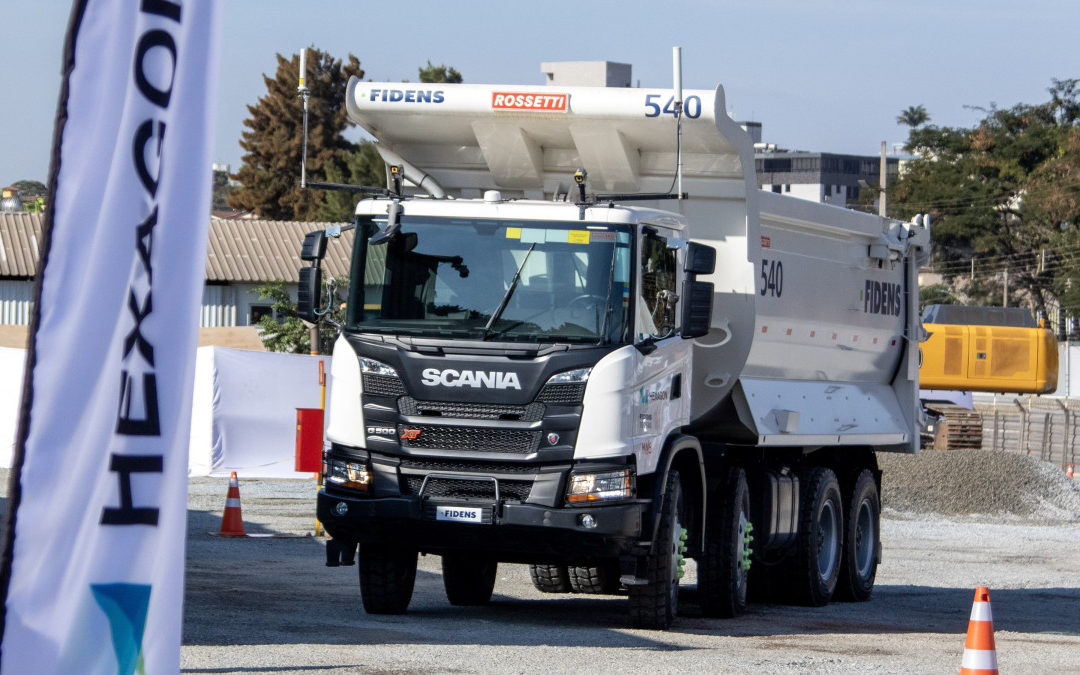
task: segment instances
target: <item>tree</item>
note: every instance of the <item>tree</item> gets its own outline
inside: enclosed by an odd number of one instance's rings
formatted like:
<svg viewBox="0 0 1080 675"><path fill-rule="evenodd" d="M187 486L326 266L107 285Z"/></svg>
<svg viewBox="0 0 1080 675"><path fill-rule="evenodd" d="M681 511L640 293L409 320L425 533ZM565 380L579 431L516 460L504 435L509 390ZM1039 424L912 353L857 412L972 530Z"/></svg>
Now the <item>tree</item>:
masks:
<svg viewBox="0 0 1080 675"><path fill-rule="evenodd" d="M233 177L241 184L229 194L228 204L235 208L252 211L261 217L283 220L315 220L326 201L325 191L298 188L303 140L302 120L303 104L296 91L299 72L299 58L293 54L288 60L277 54L278 66L274 78L263 75L268 93L248 109L250 116L244 122L245 127L240 144L245 151L242 165ZM310 181L330 181L330 175L348 175L349 157L358 147L344 138L343 131L350 125L344 104L346 84L350 76L363 77L364 73L357 58L350 53L346 64L314 48L308 48L308 70L305 81L310 90L308 135L307 176Z"/></svg>
<svg viewBox="0 0 1080 675"><path fill-rule="evenodd" d="M426 67L418 67L420 82L425 83L463 83L462 75L454 67L449 67L443 64L433 65L429 58Z"/></svg>
<svg viewBox="0 0 1080 675"><path fill-rule="evenodd" d="M334 166L327 170L327 181L354 185L381 186L386 184L385 163L379 154L373 142L365 141L359 144L357 151L348 156L344 173ZM355 193L340 191L328 191L318 213L318 219L327 222L337 222L350 221L354 214L357 198Z"/></svg>
<svg viewBox="0 0 1080 675"><path fill-rule="evenodd" d="M922 104L917 106L910 106L904 110L896 118L897 124L907 125L913 129L925 124L931 121L930 116Z"/></svg>
<svg viewBox="0 0 1080 675"><path fill-rule="evenodd" d="M19 190L23 198L42 196L45 197L48 193L46 185L38 181L32 180L19 180L11 185Z"/></svg>
<svg viewBox="0 0 1080 675"><path fill-rule="evenodd" d="M1007 273L1011 297L1019 290L1036 312L1043 312L1071 283L1080 235L1072 224L1080 223L1080 93L1077 80L1052 81L1050 101L1039 104L1019 104L1009 109L985 109L986 117L972 128L912 127L907 146L920 152L888 194L894 215L905 218L924 211L932 215L935 267L976 303L1000 303ZM975 260L975 275L970 271Z"/></svg>
<svg viewBox="0 0 1080 675"><path fill-rule="evenodd" d="M212 199L211 210L223 210L228 209L228 197L233 189L229 182L229 177L227 171L220 171L214 170L212 176Z"/></svg>
<svg viewBox="0 0 1080 675"><path fill-rule="evenodd" d="M297 316L296 304L291 298L284 281L278 281L263 283L251 292L260 298L272 300L271 308L274 315L263 316L258 323L260 337L267 351L310 354L310 324L306 323ZM320 335L320 353L325 354L331 353L338 329L333 322L340 324L344 322L344 311L341 307L339 292L332 301L328 313L319 321ZM347 277L335 279L338 289L345 289L348 285Z"/></svg>

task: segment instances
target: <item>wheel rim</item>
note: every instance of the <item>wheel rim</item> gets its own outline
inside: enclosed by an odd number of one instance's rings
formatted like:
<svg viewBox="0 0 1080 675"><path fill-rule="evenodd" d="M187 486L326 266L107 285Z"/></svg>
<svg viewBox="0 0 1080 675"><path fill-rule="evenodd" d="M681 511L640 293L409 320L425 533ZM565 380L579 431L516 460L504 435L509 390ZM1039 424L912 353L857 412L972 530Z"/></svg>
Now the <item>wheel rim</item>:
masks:
<svg viewBox="0 0 1080 675"><path fill-rule="evenodd" d="M745 592L749 570L747 566L743 564L746 554L746 544L748 532L748 520L745 509L740 507L738 532L735 559L737 566L737 572L736 583L738 591L741 597Z"/></svg>
<svg viewBox="0 0 1080 675"><path fill-rule="evenodd" d="M672 616L676 614L682 554L681 556L681 542L682 529L680 520L676 516L673 526L671 554L671 582L669 590L669 601L672 612Z"/></svg>
<svg viewBox="0 0 1080 675"><path fill-rule="evenodd" d="M818 572L821 579L830 579L836 568L839 549L839 541L838 520L835 505L832 500L827 500L822 506L817 522L817 539L818 549L817 560Z"/></svg>
<svg viewBox="0 0 1080 675"><path fill-rule="evenodd" d="M857 572L860 578L868 578L873 566L874 543L876 538L875 526L873 516L873 509L870 500L865 499L860 502L856 518L855 540L854 545L855 564Z"/></svg>

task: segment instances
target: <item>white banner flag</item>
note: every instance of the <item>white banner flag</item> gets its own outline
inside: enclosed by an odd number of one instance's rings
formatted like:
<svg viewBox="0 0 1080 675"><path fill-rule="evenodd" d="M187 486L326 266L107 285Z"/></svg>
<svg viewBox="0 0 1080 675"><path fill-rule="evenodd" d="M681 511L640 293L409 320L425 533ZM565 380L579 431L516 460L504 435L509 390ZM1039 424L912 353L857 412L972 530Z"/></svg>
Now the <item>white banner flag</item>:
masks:
<svg viewBox="0 0 1080 675"><path fill-rule="evenodd" d="M178 671L182 615L189 421L210 201L212 136L220 22L217 0L75 0L65 48L65 78L59 105L50 178L51 203L45 221L24 393L11 482L0 591L4 596L0 665L4 673L165 673Z"/></svg>

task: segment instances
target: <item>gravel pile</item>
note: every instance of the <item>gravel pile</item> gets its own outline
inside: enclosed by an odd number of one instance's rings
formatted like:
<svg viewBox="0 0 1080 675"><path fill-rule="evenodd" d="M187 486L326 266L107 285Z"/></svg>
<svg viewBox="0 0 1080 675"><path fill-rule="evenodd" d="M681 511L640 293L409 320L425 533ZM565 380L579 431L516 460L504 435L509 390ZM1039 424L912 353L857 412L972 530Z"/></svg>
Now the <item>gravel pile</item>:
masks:
<svg viewBox="0 0 1080 675"><path fill-rule="evenodd" d="M939 451L928 450L914 455L891 453L877 453L879 467L883 470L882 487L882 505L885 510L902 513L958 515L993 515L1052 521L1080 520L1080 482L1070 478L1058 467L1026 455L988 450L961 450Z"/></svg>

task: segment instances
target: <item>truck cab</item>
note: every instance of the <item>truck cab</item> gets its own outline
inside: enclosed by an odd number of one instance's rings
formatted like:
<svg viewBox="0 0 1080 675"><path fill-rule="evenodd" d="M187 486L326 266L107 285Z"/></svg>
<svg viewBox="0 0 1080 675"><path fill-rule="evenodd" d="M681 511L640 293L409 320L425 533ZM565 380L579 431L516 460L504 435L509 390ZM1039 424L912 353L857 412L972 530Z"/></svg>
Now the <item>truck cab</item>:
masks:
<svg viewBox="0 0 1080 675"><path fill-rule="evenodd" d="M541 573L556 576L562 568L586 568L610 587L624 575L636 580L634 547L651 544L650 515L658 490L654 480L658 462L670 456L670 443L689 422L690 341L708 330L712 287L695 276L712 272L712 249L687 241L682 217L653 209L610 204L591 206L508 200L491 191L483 199L448 202L364 200L357 206L345 321L334 349L325 487L318 496L318 516L334 539L359 544L363 553L392 550L413 571L417 551L467 559L474 569L500 561L542 564Z"/></svg>

